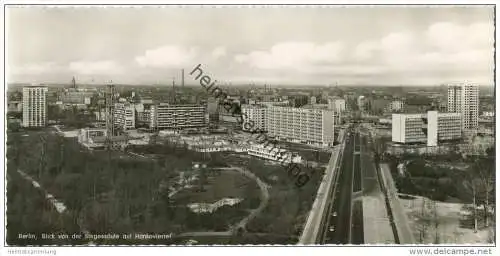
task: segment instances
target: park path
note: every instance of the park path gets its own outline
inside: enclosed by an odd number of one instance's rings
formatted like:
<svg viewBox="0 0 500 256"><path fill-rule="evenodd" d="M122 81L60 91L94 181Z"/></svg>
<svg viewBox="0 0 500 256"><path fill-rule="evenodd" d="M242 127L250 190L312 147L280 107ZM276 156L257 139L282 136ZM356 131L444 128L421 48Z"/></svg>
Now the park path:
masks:
<svg viewBox="0 0 500 256"><path fill-rule="evenodd" d="M34 179L30 176L24 172L20 170L16 170L24 179L28 181L36 188L44 193L45 197L53 206L57 211L59 214L63 214L66 210L66 206L60 201L56 199L53 195L49 193Z"/></svg>
<svg viewBox="0 0 500 256"><path fill-rule="evenodd" d="M245 229L248 222L260 214L261 211L264 210L268 203L269 199L269 190L268 190L270 186L264 182L258 177L253 173L245 169L238 167L230 166L232 167L227 167L219 168L217 169L224 170L233 170L237 171L246 176L256 181L261 191L261 200L260 204L258 208L252 210L250 214L239 222L233 229L237 230L241 228Z"/></svg>
<svg viewBox="0 0 500 256"><path fill-rule="evenodd" d="M41 191L42 191L45 196L45 197L53 206L59 214L65 214L67 208L66 207L63 202L57 199L40 185L41 184L24 172L18 169L17 171L23 178L29 182L37 189ZM84 228L78 223L76 224L80 227L80 231L86 236L90 235L90 232ZM90 242L86 245L94 245L94 242Z"/></svg>
<svg viewBox="0 0 500 256"><path fill-rule="evenodd" d="M246 225L254 218L267 206L269 199L269 193L268 189L270 186L264 182L258 177L253 173L243 168L234 166L214 168L220 170L233 171L237 171L245 176L254 180L258 185L261 191L261 201L259 207L255 209L251 210L250 214L229 230L222 232L190 232L182 233L176 236L225 236L230 234L240 228L246 229ZM147 158L145 155L129 152L131 154L138 157Z"/></svg>
<svg viewBox="0 0 500 256"><path fill-rule="evenodd" d="M256 181L261 191L261 201L259 206L255 209L251 210L250 214L235 225L227 231L217 232L187 232L176 235L178 237L185 237L208 236L230 236L236 232L239 228L246 229L246 225L253 219L260 214L261 211L264 210L268 203L269 199L269 192L268 190L270 186L264 182L258 177L253 173L247 170L240 167L230 166L232 167L227 167L215 168L219 170L234 171L239 172L245 176L250 178Z"/></svg>

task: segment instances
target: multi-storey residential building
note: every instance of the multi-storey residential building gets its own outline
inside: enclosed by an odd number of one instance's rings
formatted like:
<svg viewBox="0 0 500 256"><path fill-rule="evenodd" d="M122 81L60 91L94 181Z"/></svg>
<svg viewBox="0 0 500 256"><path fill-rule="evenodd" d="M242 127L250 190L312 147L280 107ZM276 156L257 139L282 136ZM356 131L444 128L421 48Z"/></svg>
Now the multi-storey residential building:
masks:
<svg viewBox="0 0 500 256"><path fill-rule="evenodd" d="M150 127L156 129L176 129L189 128L206 127L208 124L208 117L205 106L195 105L190 104L188 105L173 105L165 103L161 103L156 105L151 106L150 123Z"/></svg>
<svg viewBox="0 0 500 256"><path fill-rule="evenodd" d="M135 115L135 107L133 104L127 103L116 103L115 105L113 118L114 118L115 125L124 130L134 129L135 127L136 116Z"/></svg>
<svg viewBox="0 0 500 256"><path fill-rule="evenodd" d="M461 138L461 120L460 113L439 113L436 111L430 111L425 114L392 114L392 141L398 143L427 143L428 146L437 146L438 142L454 140Z"/></svg>
<svg viewBox="0 0 500 256"><path fill-rule="evenodd" d="M397 112L403 110L404 104L404 102L400 100L393 100L389 105L389 111L392 112Z"/></svg>
<svg viewBox="0 0 500 256"><path fill-rule="evenodd" d="M150 104L136 103L134 106L135 110L135 120L136 126L150 125L149 124L150 121L151 107L152 104Z"/></svg>
<svg viewBox="0 0 500 256"><path fill-rule="evenodd" d="M365 96L362 95L357 98L357 104L360 110L366 110L366 105L365 107L367 100L365 97Z"/></svg>
<svg viewBox="0 0 500 256"><path fill-rule="evenodd" d="M46 125L47 121L47 98L46 100L48 89L46 86L34 85L32 86L27 86L23 88L23 98L22 105L23 117L22 126L27 127L42 127Z"/></svg>
<svg viewBox="0 0 500 256"><path fill-rule="evenodd" d="M219 122L219 106L218 99L214 97L209 97L207 103L207 111L209 118L209 123L214 126L217 126Z"/></svg>
<svg viewBox="0 0 500 256"><path fill-rule="evenodd" d="M479 87L475 84L465 83L458 85L449 85L447 98L448 102L448 112L461 113L462 123L462 130L477 130L478 126L479 104Z"/></svg>
<svg viewBox="0 0 500 256"><path fill-rule="evenodd" d="M310 104L316 104L317 102L317 98L315 96L311 96L310 99Z"/></svg>
<svg viewBox="0 0 500 256"><path fill-rule="evenodd" d="M267 129L269 135L281 139L286 139L311 144L332 145L334 141L334 112L331 110L320 109L298 108L272 106L267 109L265 126Z"/></svg>
<svg viewBox="0 0 500 256"><path fill-rule="evenodd" d="M244 120L243 130L248 131L254 131L258 130L261 131L265 131L266 129L265 120L266 122L266 108L265 106L255 105L250 105L244 104L241 108L242 113ZM245 123L247 123L253 126L253 127L248 126L250 125L245 125Z"/></svg>
<svg viewBox="0 0 500 256"><path fill-rule="evenodd" d="M438 126L437 131L438 137L438 141L456 140L461 138L461 131L459 127L461 123L461 113L439 113L436 111L430 111L429 113L433 112L438 114Z"/></svg>
<svg viewBox="0 0 500 256"><path fill-rule="evenodd" d="M344 112L346 108L346 103L345 99L337 98L330 97L328 100L328 109L334 110L335 112L340 113Z"/></svg>
<svg viewBox="0 0 500 256"><path fill-rule="evenodd" d="M101 109L99 110L94 112L96 120L97 121L106 121L106 111L105 109Z"/></svg>

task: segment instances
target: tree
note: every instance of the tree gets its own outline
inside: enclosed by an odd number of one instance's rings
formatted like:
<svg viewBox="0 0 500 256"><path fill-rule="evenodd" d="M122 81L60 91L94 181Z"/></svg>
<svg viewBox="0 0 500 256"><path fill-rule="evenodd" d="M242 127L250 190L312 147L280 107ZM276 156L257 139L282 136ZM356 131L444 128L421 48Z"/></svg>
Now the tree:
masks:
<svg viewBox="0 0 500 256"><path fill-rule="evenodd" d="M494 160L491 155L485 158L478 158L475 162L471 171L472 172L472 176L478 180L478 185L480 189L482 195L483 193L482 200L484 208L485 226L488 227L489 225L489 204L491 199L490 196L494 188L495 184L495 171Z"/></svg>
<svg viewBox="0 0 500 256"><path fill-rule="evenodd" d="M462 181L466 189L470 194L472 198L473 213L474 223L474 233L477 233L478 226L477 211L477 206L478 188L481 187L481 180L471 175L471 173L468 173L466 177L468 177Z"/></svg>

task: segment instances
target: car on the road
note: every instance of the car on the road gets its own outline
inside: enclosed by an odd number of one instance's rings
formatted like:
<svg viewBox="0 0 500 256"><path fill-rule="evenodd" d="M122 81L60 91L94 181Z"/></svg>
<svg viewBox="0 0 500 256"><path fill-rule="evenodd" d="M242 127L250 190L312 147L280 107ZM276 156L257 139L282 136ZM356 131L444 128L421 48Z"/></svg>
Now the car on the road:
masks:
<svg viewBox="0 0 500 256"><path fill-rule="evenodd" d="M337 216L337 212L333 212L332 216L335 217Z"/></svg>
<svg viewBox="0 0 500 256"><path fill-rule="evenodd" d="M334 232L335 231L335 227L333 225L329 227L329 231L331 232Z"/></svg>

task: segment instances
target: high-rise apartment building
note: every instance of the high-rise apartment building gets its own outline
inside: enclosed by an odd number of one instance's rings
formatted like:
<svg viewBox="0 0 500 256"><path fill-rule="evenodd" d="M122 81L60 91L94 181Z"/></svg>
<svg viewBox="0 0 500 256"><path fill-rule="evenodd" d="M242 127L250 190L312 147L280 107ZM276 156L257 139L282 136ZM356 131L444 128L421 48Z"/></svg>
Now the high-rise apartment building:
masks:
<svg viewBox="0 0 500 256"><path fill-rule="evenodd" d="M346 103L345 99L339 98L329 97L328 100L328 109L334 110L337 113L341 113L345 111L346 109Z"/></svg>
<svg viewBox="0 0 500 256"><path fill-rule="evenodd" d="M188 104L189 105L174 105L163 103L159 103L161 104L151 106L150 123L150 127L156 129L174 129L191 128L206 127L208 124L208 117L205 106Z"/></svg>
<svg viewBox="0 0 500 256"><path fill-rule="evenodd" d="M410 143L425 143L429 146L437 146L438 142L460 139L461 137L461 113L439 113L436 111L430 111L425 114L392 114L392 142L401 143L405 144Z"/></svg>
<svg viewBox="0 0 500 256"><path fill-rule="evenodd" d="M241 108L242 113L244 120L243 130L248 131L265 131L266 129L266 111L267 107L266 106L256 105L250 105L244 104ZM249 124L244 124L247 123ZM254 127L249 127L252 126Z"/></svg>
<svg viewBox="0 0 500 256"><path fill-rule="evenodd" d="M357 104L359 109L362 110L366 110L366 104L367 100L366 100L365 96L362 95L357 98Z"/></svg>
<svg viewBox="0 0 500 256"><path fill-rule="evenodd" d="M311 96L310 99L310 104L317 104L317 100L316 96Z"/></svg>
<svg viewBox="0 0 500 256"><path fill-rule="evenodd" d="M465 83L458 85L448 85L448 91L447 100L448 112L453 112L461 114L462 122L461 126L463 130L476 130L478 127L479 103L479 87L475 84Z"/></svg>
<svg viewBox="0 0 500 256"><path fill-rule="evenodd" d="M283 107L272 106L266 109L266 117L265 126L267 129L269 135L277 138L278 139L285 139L310 144L332 145L334 141L334 113L332 110Z"/></svg>
<svg viewBox="0 0 500 256"><path fill-rule="evenodd" d="M133 104L127 103L117 103L115 104L114 113L114 119L115 125L124 130L135 129L136 122L135 107Z"/></svg>
<svg viewBox="0 0 500 256"><path fill-rule="evenodd" d="M47 121L47 95L48 89L46 86L35 85L31 86L27 86L23 88L23 99L22 103L23 119L22 125L25 127L42 127L46 125Z"/></svg>
<svg viewBox="0 0 500 256"><path fill-rule="evenodd" d="M207 111L209 118L209 123L212 125L218 125L219 119L219 103L217 98L213 97L209 97L207 101Z"/></svg>
<svg viewBox="0 0 500 256"><path fill-rule="evenodd" d="M404 106L404 102L400 100L393 100L389 105L389 111L392 112L397 112L402 111Z"/></svg>

